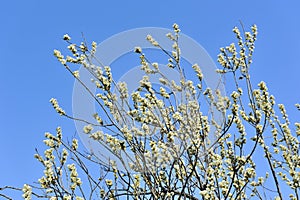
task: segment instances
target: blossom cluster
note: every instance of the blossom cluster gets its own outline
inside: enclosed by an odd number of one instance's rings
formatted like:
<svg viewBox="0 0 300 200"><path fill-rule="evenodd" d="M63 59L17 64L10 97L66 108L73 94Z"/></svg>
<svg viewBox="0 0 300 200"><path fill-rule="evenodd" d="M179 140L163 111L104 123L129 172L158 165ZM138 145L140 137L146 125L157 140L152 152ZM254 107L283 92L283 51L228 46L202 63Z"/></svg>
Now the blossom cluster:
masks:
<svg viewBox="0 0 300 200"><path fill-rule="evenodd" d="M92 81L97 87L97 94L93 96L101 110L101 115L97 113L93 114L97 124L78 119L86 123L83 132L115 155L115 159L105 163L92 154L86 157L78 151L78 142L75 138L68 146L62 140L61 128L57 128L57 136L47 133L44 143L49 147L42 157L38 152L35 156L44 167L44 175L39 181L40 187L45 190L50 199L85 199L83 189L84 180L79 177L79 168L86 176L91 189L90 199L95 196L105 199L117 199L121 197L140 199L245 199L255 198L262 199L267 194L278 199L285 199L282 184L288 185L289 199L299 199L300 177L300 164L299 147L300 123L296 121L294 130L284 104L276 104L275 97L271 95L266 83L261 81L256 86L252 84L249 73L258 32L255 24L251 28L251 32L241 31L236 27L232 30L238 42L220 49L218 60L221 67L217 72L223 77L232 75L235 87L226 95L219 90L206 87L203 82L205 77L199 65L195 62L190 66L195 74L196 80L187 78L180 60L181 52L179 45L180 27L174 23L173 32L166 35L173 44L171 52L166 51L151 35L147 35L146 39L168 56L168 66L179 74L179 81L171 80L163 73L157 62L151 62L140 47L135 47L134 52L138 54L142 72L146 73L139 82L138 88L130 94L125 82L115 83L110 66L93 62L97 46L93 41L90 51L85 42L78 45L71 43L71 37L65 34L63 38L67 43L71 55L65 57L56 49L54 54L58 60L76 79L81 80L78 71L72 69L73 65L83 65L94 77ZM80 160L79 155L97 164L105 173L96 180L92 178L87 166ZM54 109L61 115L71 118L58 104L56 99L50 99ZM25 184L23 191L25 199L29 199L33 189ZM151 75L158 75L161 85L159 86L151 82ZM268 188L268 181L274 181L275 188ZM266 168L262 176L260 168L263 161ZM222 116L222 120L215 119L217 112ZM122 169L118 168L117 162L123 165ZM68 181L67 187L63 183L64 179ZM74 163L68 163L70 156ZM262 163L255 163L258 157ZM259 156L256 151L262 152ZM300 105L295 105L299 109Z"/></svg>

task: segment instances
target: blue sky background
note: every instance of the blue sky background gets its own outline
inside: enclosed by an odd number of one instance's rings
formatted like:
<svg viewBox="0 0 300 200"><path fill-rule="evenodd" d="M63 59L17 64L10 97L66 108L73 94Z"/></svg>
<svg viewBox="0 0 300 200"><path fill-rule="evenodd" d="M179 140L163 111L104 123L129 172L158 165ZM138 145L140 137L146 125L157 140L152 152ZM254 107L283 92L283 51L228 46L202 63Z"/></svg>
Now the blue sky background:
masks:
<svg viewBox="0 0 300 200"><path fill-rule="evenodd" d="M180 25L182 32L193 38L203 46L216 62L220 47L230 44L235 38L231 31L233 27L239 25L239 20L243 21L245 27L250 27L253 23L257 24L259 33L252 71L252 77L256 83L262 80L266 81L271 92L275 95L277 102L286 104L291 117L297 119L300 115L292 108L296 102L300 102L299 81L300 68L299 64L300 52L300 2L296 0L285 1L219 1L215 0L209 1L190 0L184 1L135 1L90 1L64 0L40 1L36 0L20 1L2 1L0 12L1 31L0 56L1 60L0 69L0 135L0 186L9 185L21 186L25 183L31 183L39 178L42 174L40 165L33 157L35 147L43 149L44 132L49 131L54 133L57 126L61 126L65 136L72 136L76 132L73 122L56 114L49 102L50 98L56 97L66 111L71 112L72 98L72 92L74 80L56 60L53 55L53 49L64 49L65 45L61 38L65 33L69 33L75 41L80 41L82 31L88 41L94 40L99 43L114 34L133 28L152 26L170 28L175 21Z"/></svg>

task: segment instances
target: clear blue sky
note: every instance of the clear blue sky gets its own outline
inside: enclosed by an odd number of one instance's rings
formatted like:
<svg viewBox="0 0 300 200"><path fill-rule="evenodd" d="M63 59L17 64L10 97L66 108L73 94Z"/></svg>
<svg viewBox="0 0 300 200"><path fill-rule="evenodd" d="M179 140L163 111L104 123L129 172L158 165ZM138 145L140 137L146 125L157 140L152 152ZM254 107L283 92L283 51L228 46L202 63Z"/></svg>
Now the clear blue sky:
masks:
<svg viewBox="0 0 300 200"><path fill-rule="evenodd" d="M38 0L18 1L2 1L0 9L1 32L0 55L1 60L0 69L0 128L0 186L9 185L22 186L24 182L31 183L39 178L42 174L40 164L33 158L34 148L43 148L42 140L46 131L54 132L58 125L62 126L65 135L72 136L75 132L75 127L72 121L62 118L56 114L48 100L53 97L57 98L66 111L71 112L73 80L53 57L53 48L62 49L66 46L61 40L62 35L69 33L76 41L80 41L82 31L89 42L93 40L100 42L112 35L129 29L150 26L170 28L174 22L178 23L181 27L182 32L193 38L202 45L215 61L217 56L219 48L234 41L234 37L231 31L234 26L239 25L240 19L247 28L254 23L258 25L259 33L252 71L252 77L255 81L266 80L270 90L277 98L277 102L286 104L291 117L299 118L299 114L293 111L291 106L300 101L299 80L300 68L299 64L300 52L300 2L296 0L284 1L261 1L257 0L249 1L201 1L197 0L177 1L138 1L134 0L122 1L92 1L62 0L42 1Z"/></svg>

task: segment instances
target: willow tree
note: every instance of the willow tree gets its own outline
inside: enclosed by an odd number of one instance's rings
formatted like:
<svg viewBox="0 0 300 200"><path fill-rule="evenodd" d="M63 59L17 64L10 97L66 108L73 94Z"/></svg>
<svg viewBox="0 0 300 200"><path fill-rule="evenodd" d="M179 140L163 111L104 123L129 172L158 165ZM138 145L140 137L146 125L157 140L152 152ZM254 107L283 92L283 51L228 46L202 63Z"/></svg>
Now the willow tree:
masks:
<svg viewBox="0 0 300 200"><path fill-rule="evenodd" d="M46 133L44 143L48 148L42 155L37 151L36 158L45 167L43 176L38 180L38 184L25 184L23 190L23 198L30 199L32 195L40 198L59 199L211 199L299 199L300 164L299 147L300 123L291 124L283 104L276 104L274 96L269 93L266 83L262 81L257 85L252 84L249 72L257 36L257 26L253 25L250 32L236 28L232 29L237 41L219 50L218 60L220 77L230 80L234 83L227 95L218 90L206 87L204 82L205 76L197 62L190 66L183 66L181 61L180 40L180 30L177 24L173 24L173 32L166 35L173 43L173 51L169 52L149 34L146 39L168 57L166 63L169 68L179 73L180 82L168 79L168 74L164 74L157 62L150 60L139 46L132 50L139 56L141 68L144 75L135 91L129 93L125 82L115 82L110 66L103 66L100 61L95 65L97 44L93 42L90 47L84 42L78 45L71 42L71 38L67 34L62 38L67 42L70 55L64 57L59 50L54 50L54 55L70 74L84 86L77 68L83 66L93 77L93 82L97 88L96 94L86 88L101 110L101 115L95 112L93 116L98 123L92 123L82 119L75 119L61 108L55 98L50 100L54 108L60 115L86 123L83 132L102 146L116 157L108 162L104 162L97 156L78 149L78 142L75 137L71 142L63 141L61 127L56 128L56 134ZM184 71L187 67L191 68L197 78L190 81ZM152 74L159 76L160 86L154 85L148 77ZM222 116L222 120L215 120L214 115L217 111ZM300 110L300 104L295 105Z"/></svg>

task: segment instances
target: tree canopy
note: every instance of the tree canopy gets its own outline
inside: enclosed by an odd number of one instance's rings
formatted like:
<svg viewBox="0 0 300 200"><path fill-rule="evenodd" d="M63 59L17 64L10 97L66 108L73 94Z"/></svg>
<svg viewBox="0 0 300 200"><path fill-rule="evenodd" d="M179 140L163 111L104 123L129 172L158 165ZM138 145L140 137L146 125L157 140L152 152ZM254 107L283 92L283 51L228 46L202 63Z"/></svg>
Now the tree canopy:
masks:
<svg viewBox="0 0 300 200"><path fill-rule="evenodd" d="M225 79L231 81L232 86L227 88L226 94L217 88L212 89L205 85L205 75L197 63L193 63L189 66L181 61L180 30L178 25L174 24L172 33L165 35L172 43L173 52L169 52L150 34L145 38L167 57L165 63L168 68L177 72L179 76L179 81L172 80L164 73L157 61L152 61L140 46L133 49L140 62L141 70L144 75L135 91L129 94L126 82L116 82L110 67L103 65L96 57L97 44L93 41L90 46L84 42L78 44L72 43L71 37L66 34L63 38L70 53L66 57L58 50L54 50L54 55L70 74L84 87L94 100L101 111L93 114L95 122L75 118L60 107L57 100L53 98L50 101L57 113L74 120L78 120L86 124L82 131L114 156L109 162L105 162L95 154L78 147L78 138L73 138L70 142L62 137L62 129L58 127L55 134L46 133L44 142L47 148L43 153L38 152L34 155L44 168L43 174L36 184L24 184L23 191L23 199L30 199L34 196L38 198L61 199L190 199L300 199L300 163L299 147L300 123L290 123L284 104L277 104L273 95L268 91L267 84L262 81L256 85L252 84L250 72L258 32L255 24L250 31L234 27L233 32L237 41L221 49L217 59L220 68L216 70L220 78L217 82L224 84ZM97 87L96 95L85 86L78 69L82 65L93 77L92 81ZM151 82L151 75L159 76L160 85ZM194 73L192 79L187 72L187 68ZM300 111L300 105L296 103L296 108ZM0 194L8 199L8 195Z"/></svg>

